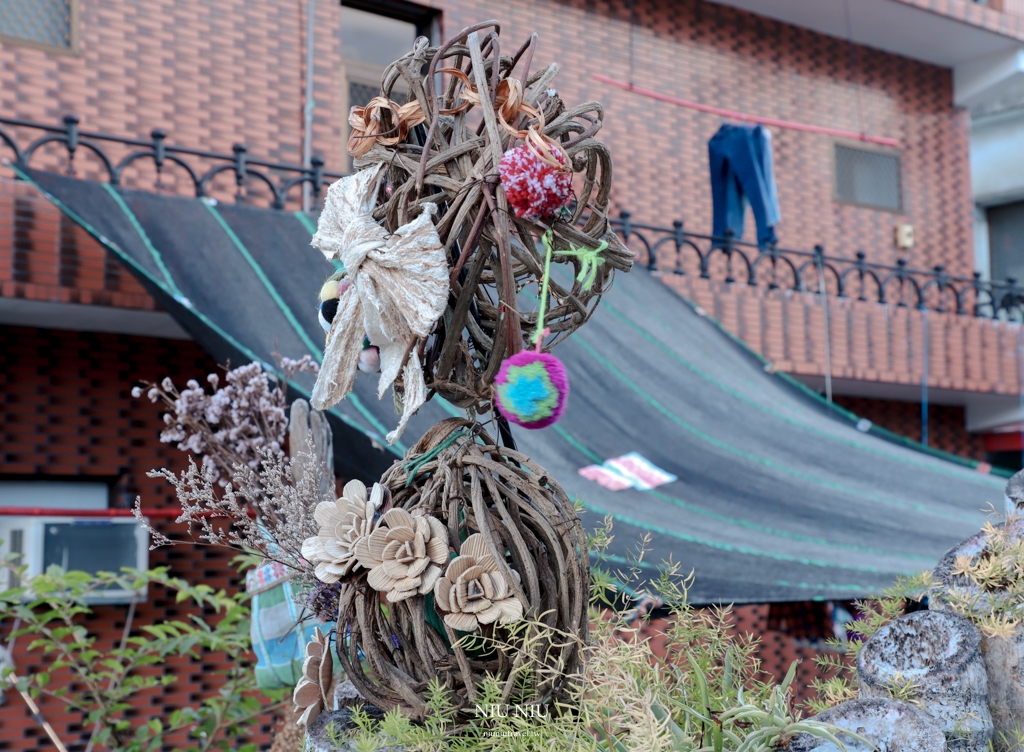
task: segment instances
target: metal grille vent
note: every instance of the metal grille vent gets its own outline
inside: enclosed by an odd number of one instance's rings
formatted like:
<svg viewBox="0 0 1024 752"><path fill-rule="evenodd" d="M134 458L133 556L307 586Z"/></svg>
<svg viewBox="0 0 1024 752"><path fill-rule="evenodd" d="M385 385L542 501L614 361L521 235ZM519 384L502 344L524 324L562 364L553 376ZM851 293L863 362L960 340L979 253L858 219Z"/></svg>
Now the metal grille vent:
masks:
<svg viewBox="0 0 1024 752"><path fill-rule="evenodd" d="M378 86L349 81L349 107L360 107L364 106L372 99L380 94L380 90Z"/></svg>
<svg viewBox="0 0 1024 752"><path fill-rule="evenodd" d="M894 155L836 145L835 150L836 180L836 196L837 200L873 207L894 210L901 209L900 161L898 156Z"/></svg>
<svg viewBox="0 0 1024 752"><path fill-rule="evenodd" d="M376 85L372 85L361 83L354 81L349 81L349 107L357 106L360 107L364 106L372 99L380 95L380 87ZM391 95L391 100L400 105L405 104L408 97L407 93L393 91Z"/></svg>
<svg viewBox="0 0 1024 752"><path fill-rule="evenodd" d="M11 555L12 563L16 566L25 563L21 560L24 553L24 531L21 529L10 530L10 535L9 550ZM8 574L8 588L15 589L21 586L21 582L17 573L12 568Z"/></svg>
<svg viewBox="0 0 1024 752"><path fill-rule="evenodd" d="M70 48L72 43L71 0L0 0L0 34L24 40L52 46Z"/></svg>

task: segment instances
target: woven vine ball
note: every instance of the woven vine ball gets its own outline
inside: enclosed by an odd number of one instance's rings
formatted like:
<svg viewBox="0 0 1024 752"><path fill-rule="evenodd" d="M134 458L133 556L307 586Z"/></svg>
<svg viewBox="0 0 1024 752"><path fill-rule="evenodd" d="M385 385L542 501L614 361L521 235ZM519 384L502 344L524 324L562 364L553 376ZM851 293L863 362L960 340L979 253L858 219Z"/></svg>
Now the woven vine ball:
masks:
<svg viewBox="0 0 1024 752"><path fill-rule="evenodd" d="M338 655L348 677L370 703L384 709L399 708L413 718L423 718L428 683L435 678L448 690L464 721L471 719L484 676L496 677L503 688L503 703L547 704L567 697L582 668L581 651L588 634L589 567L585 535L573 505L556 481L542 468L523 454L498 445L476 423L450 418L435 425L405 457L384 474L380 524L365 548L378 556L382 566L342 580L336 635ZM400 576L388 578L389 558L402 561ZM408 532L418 525L423 534L413 542ZM467 634L477 635L474 644L459 642ZM429 574L439 561L442 574ZM439 543L446 548L443 556L437 557ZM524 678L528 679L529 692L523 693Z"/></svg>
<svg viewBox="0 0 1024 752"><path fill-rule="evenodd" d="M554 252L550 302L544 325L551 331L542 348L547 352L588 320L616 271L629 271L634 256L609 227L607 215L613 167L607 147L595 138L604 118L603 106L595 101L567 107L554 89L558 64L533 69L536 33L511 55L502 53L499 23L491 21L468 27L438 48L419 38L411 52L388 67L382 79L381 96L351 113L352 134L348 145L358 171L387 165L372 215L391 233L417 216L425 202L437 202L436 227L448 257L450 284L449 303L432 336L418 343L427 387L459 407L484 410L493 397L493 381L503 360L530 344L537 322L537 282L543 273L544 253L536 247L542 234L551 227ZM595 277L587 273L581 252L600 248ZM534 170L513 181L509 170ZM517 216L531 211L552 212L546 216Z"/></svg>

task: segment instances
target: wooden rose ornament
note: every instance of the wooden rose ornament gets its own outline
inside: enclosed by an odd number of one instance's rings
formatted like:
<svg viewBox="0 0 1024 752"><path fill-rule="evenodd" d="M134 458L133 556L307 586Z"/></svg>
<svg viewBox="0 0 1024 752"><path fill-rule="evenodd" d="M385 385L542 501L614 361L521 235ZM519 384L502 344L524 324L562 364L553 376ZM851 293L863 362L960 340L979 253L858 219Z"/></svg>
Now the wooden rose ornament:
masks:
<svg viewBox="0 0 1024 752"><path fill-rule="evenodd" d="M351 284L340 297L338 309L328 332L323 363L310 400L315 409L325 410L343 399L352 389L365 334L380 353L379 398L401 373L404 389L402 414L397 428L386 436L390 444L398 439L410 418L426 400L426 389L418 346L429 334L444 311L448 295L448 269L444 249L431 219L438 209L434 203L425 203L418 217L389 234L371 215L384 167L380 164L331 184L312 244L328 258L340 260Z"/></svg>

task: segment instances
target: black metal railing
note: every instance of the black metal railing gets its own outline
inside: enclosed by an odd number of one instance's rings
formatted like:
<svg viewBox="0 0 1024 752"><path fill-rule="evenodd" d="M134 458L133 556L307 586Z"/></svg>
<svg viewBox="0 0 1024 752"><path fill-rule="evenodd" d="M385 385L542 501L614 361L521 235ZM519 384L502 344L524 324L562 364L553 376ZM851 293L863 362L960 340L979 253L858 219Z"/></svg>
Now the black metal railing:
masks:
<svg viewBox="0 0 1024 752"><path fill-rule="evenodd" d="M894 265L867 262L865 252L858 252L854 259L826 255L821 245L809 252L770 246L762 250L756 244L688 232L681 220L664 227L634 222L625 210L611 224L651 270L770 289L825 293L844 298L1002 320L1024 321L1024 290L1013 278L1003 281L983 280L978 272L969 278L949 275L942 264L928 270L911 268L902 258ZM314 202L318 203L324 186L343 175L323 170L323 159L313 156L310 168L252 158L243 144L235 144L231 155L168 145L166 130L152 130L149 142L80 130L78 116L66 115L60 127L0 116L0 125L43 132L22 149L9 131L0 126L0 145L13 151L13 162L22 169L30 167L33 157L48 143L63 146L66 174L75 175L75 155L84 150L92 154L109 183L120 186L127 168L147 160L155 167L157 187L168 163L183 169L195 197L208 197L213 179L225 172L234 177L236 201L248 201L253 182L267 191L271 207L283 210L292 191L309 184ZM115 161L103 147L118 144L126 153Z"/></svg>
<svg viewBox="0 0 1024 752"><path fill-rule="evenodd" d="M310 168L250 157L245 144L234 144L231 155L168 145L166 131L159 129L152 130L149 141L132 139L101 133L80 130L78 115L65 115L61 127L24 120L0 117L0 125L44 132L22 149L8 129L0 127L0 142L13 152L13 163L22 169L30 167L33 158L47 144L60 144L66 152L66 174L75 175L75 157L84 150L91 153L98 163L101 174L113 185L121 185L126 169L142 161L150 161L155 168L157 187L169 164L184 170L195 197L208 197L214 179L225 172L234 177L236 202L247 201L253 181L268 192L270 205L276 209L283 209L290 197L289 193L305 184L310 186L314 202L318 201L323 187L343 175L325 171L323 158L313 155ZM111 144L120 145L127 153L115 160L108 152Z"/></svg>
<svg viewBox="0 0 1024 752"><path fill-rule="evenodd" d="M814 293L824 288L830 295L864 301L1004 320L1024 321L1024 288L1013 278L1002 281L984 280L977 271L971 278L949 275L941 264L929 270L911 268L903 258L894 265L867 262L865 252L858 252L855 259L826 255L820 244L812 251L785 249L771 245L762 250L755 244L738 241L729 236L717 237L687 232L682 221L674 221L671 228L633 222L629 212L621 212L618 218L612 220L613 227L638 254L638 260L650 270L680 275L695 274L701 278L770 289Z"/></svg>

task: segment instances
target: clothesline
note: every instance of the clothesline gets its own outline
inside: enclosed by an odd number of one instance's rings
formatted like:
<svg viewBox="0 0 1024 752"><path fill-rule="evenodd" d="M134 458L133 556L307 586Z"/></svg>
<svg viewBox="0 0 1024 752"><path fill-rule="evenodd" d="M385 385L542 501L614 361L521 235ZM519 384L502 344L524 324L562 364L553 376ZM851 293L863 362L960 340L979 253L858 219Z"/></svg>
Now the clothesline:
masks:
<svg viewBox="0 0 1024 752"><path fill-rule="evenodd" d="M598 74L592 74L595 80L647 97L679 106L735 120L758 123L764 125L833 136L898 148L900 142L896 139L869 135L845 130L758 116L719 108L667 95L651 90L639 87Z"/></svg>

